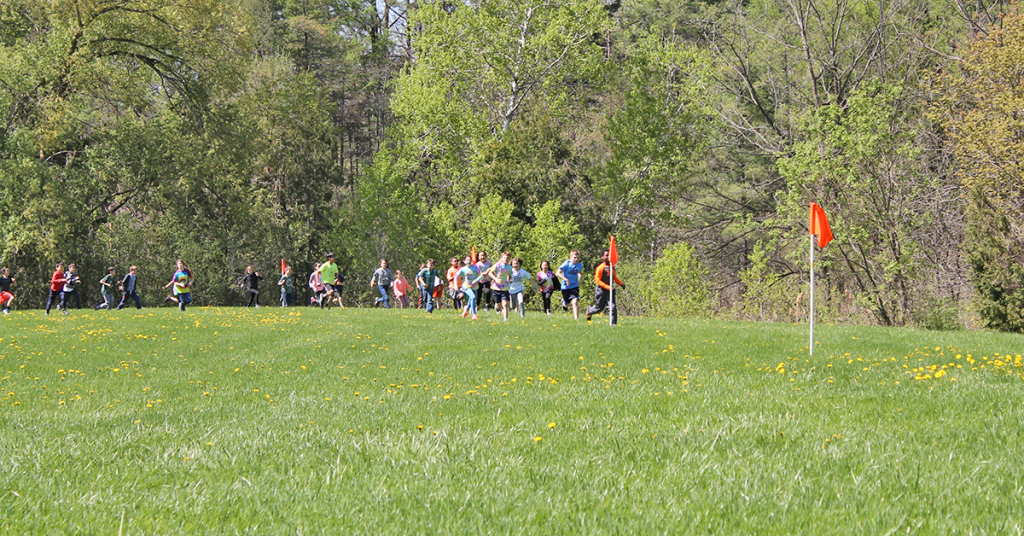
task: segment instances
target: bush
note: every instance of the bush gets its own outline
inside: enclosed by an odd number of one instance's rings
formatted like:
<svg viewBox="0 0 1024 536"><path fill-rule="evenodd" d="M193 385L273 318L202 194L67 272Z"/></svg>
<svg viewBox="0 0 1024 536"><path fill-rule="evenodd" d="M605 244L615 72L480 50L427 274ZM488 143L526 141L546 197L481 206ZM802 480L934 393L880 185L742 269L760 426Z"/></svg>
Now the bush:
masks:
<svg viewBox="0 0 1024 536"><path fill-rule="evenodd" d="M653 268L651 275L639 285L648 313L655 316L675 317L708 316L712 308L710 291L707 285L708 275L707 269L694 258L694 248L684 242L667 246Z"/></svg>

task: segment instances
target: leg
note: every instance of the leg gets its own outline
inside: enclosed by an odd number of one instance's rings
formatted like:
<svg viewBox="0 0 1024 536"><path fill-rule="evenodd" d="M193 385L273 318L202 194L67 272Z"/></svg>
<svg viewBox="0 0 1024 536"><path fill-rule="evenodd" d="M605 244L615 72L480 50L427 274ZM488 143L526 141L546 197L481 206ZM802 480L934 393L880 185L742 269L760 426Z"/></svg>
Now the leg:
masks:
<svg viewBox="0 0 1024 536"><path fill-rule="evenodd" d="M434 309L433 296L433 292L425 292L425 308L427 313L431 313Z"/></svg>
<svg viewBox="0 0 1024 536"><path fill-rule="evenodd" d="M141 310L141 301L136 291L134 289L131 293L131 296L135 303L138 310Z"/></svg>

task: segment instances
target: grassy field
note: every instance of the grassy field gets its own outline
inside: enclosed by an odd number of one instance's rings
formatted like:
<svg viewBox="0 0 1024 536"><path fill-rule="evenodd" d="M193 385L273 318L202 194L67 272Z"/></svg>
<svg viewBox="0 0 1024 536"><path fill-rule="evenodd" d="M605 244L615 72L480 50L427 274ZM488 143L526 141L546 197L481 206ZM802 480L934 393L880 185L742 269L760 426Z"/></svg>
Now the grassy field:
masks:
<svg viewBox="0 0 1024 536"><path fill-rule="evenodd" d="M429 316L419 311L194 308L184 314L169 308L43 316L40 311L17 311L0 321L0 533L193 534L206 533L519 534L637 533L1019 534L1024 514L1024 337L982 332L940 332L818 325L816 355L808 357L806 325L623 318L619 327L536 314L504 324L489 312L473 323L446 309Z"/></svg>

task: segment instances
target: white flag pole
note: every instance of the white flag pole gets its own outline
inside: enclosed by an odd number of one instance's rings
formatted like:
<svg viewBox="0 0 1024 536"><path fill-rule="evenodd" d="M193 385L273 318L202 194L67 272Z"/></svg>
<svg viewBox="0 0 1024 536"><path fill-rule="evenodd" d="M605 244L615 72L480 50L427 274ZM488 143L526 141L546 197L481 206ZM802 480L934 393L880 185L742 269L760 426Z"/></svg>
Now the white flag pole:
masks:
<svg viewBox="0 0 1024 536"><path fill-rule="evenodd" d="M813 355L814 347L814 323L815 319L814 302L814 235L810 234L810 285L809 308L810 340L809 348L810 350L810 355Z"/></svg>
<svg viewBox="0 0 1024 536"><path fill-rule="evenodd" d="M609 261L610 278L609 283L609 290L610 288L608 308L609 318L609 326L615 326L614 318L615 314L614 305L614 286L615 282L614 267Z"/></svg>

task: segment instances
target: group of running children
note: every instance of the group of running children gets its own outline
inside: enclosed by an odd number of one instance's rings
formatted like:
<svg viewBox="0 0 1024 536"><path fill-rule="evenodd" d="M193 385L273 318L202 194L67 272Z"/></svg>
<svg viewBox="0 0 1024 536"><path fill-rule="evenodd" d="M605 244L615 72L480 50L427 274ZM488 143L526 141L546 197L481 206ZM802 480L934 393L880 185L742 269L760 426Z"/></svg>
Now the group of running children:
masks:
<svg viewBox="0 0 1024 536"><path fill-rule="evenodd" d="M428 259L414 277L420 295L417 305L430 313L436 308L445 287L454 307L462 310L462 318L478 319L478 306L485 309L491 306L508 320L510 308L525 318L525 292L527 283L541 295L545 314L552 314L551 299L556 290L561 292L563 310L572 309L574 318L579 319L579 280L583 267L578 250L573 250L565 261L553 272L548 261L542 261L535 277L523 268L523 260L503 251L497 263L490 263L485 252L459 259L453 256L443 278L433 259ZM342 291L345 281L333 253L328 253L325 263L316 263L307 283L313 293L311 304L329 308L335 303L344 308ZM130 298L140 310L141 301L137 292L137 266L131 266L128 273L118 282L114 266L99 282L103 301L93 309L122 309ZM408 296L412 288L400 270L390 271L387 260L381 259L379 266L372 274L369 285L380 293L373 306L391 307L390 293L394 293L398 308L410 307ZM68 302L73 298L81 309L81 298L78 288L81 282L75 264L57 263L51 279L45 314L56 304L66 316ZM615 304L610 302L612 273L609 267L608 251L604 251L595 272L595 303L586 310L586 320L608 308L614 322ZM191 289L194 279L192 272L180 258L171 280L163 287L172 289L164 301L176 303L181 312L192 302ZM259 282L264 279L251 265L239 285L249 293L248 307L259 307ZM14 299L11 288L17 284L6 266L0 272L0 303L6 316ZM292 267L286 267L277 284L280 289L282 308L294 304L295 297ZM122 293L120 301L115 307L115 288ZM625 289L618 277L614 276L615 283Z"/></svg>

